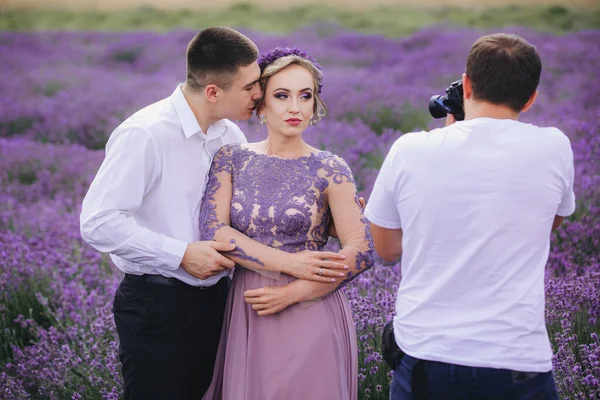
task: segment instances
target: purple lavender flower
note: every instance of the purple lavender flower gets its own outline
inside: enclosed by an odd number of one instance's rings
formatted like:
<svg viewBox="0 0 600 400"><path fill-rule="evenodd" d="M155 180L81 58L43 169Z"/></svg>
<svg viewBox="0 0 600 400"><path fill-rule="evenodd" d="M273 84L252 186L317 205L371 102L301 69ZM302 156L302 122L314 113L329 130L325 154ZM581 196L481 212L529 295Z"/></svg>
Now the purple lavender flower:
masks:
<svg viewBox="0 0 600 400"><path fill-rule="evenodd" d="M86 32L0 33L1 74L11 78L0 80L0 344L0 397L9 399L58 398L110 399L120 397L122 384L119 369L117 339L110 308L121 275L108 259L80 240L78 219L81 201L104 156L103 147L113 128L137 109L169 95L186 74L179 52L194 32L180 31L167 33L114 33ZM600 81L598 74L600 30L591 30L555 36L516 27L511 30L526 37L539 48L544 65L537 104L521 118L526 122L560 127L570 138L575 158L575 188L578 210L552 236L546 279L546 319L554 353L553 365L561 398L600 399L600 176L600 113ZM251 33L260 48L277 48L261 56L261 67L286 53L304 57L328 73L328 91L323 95L331 117L307 129L304 139L313 146L331 151L343 157L351 168L361 196L368 198L380 165L396 137L411 130L439 126L427 113L427 99L445 88L464 68L464 56L475 39L486 32L463 28L428 28L398 40L335 29L324 38L314 29L305 29L287 37ZM386 399L391 375L380 354L380 335L384 324L393 317L396 293L402 278L400 264L379 262L343 289L352 309L359 345L359 394L375 399ZM256 133L255 121L239 123L251 142L263 139L265 132ZM326 249L335 251L339 244L331 240Z"/></svg>

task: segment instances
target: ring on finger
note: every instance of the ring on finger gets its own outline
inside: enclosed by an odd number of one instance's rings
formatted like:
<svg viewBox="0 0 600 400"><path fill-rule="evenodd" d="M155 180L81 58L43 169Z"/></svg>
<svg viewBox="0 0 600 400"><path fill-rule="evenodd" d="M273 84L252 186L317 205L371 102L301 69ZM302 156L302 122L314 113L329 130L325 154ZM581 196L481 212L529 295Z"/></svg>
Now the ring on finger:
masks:
<svg viewBox="0 0 600 400"><path fill-rule="evenodd" d="M319 271L318 275L321 276L323 275L323 269L322 266L319 270Z"/></svg>

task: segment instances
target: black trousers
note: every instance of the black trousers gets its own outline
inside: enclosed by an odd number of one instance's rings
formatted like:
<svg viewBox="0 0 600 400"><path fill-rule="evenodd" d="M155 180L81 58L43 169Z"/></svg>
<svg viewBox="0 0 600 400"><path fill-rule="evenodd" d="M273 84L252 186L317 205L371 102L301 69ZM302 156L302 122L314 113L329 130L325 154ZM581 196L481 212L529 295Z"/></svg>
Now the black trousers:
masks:
<svg viewBox="0 0 600 400"><path fill-rule="evenodd" d="M229 278L223 278L216 285L205 289L193 287L182 283L171 285L152 283L145 280L135 279L127 275L116 291L113 307L113 311L119 339L119 358L122 364L125 400L200 400L210 385L222 326L229 285Z"/></svg>

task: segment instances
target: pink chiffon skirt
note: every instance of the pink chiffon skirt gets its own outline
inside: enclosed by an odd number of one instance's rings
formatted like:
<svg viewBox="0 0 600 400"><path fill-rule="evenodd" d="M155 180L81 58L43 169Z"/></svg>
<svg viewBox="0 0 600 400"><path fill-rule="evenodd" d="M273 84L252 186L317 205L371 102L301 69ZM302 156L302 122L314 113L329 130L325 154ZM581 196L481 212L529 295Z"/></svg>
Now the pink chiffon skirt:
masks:
<svg viewBox="0 0 600 400"><path fill-rule="evenodd" d="M356 400L358 395L358 370L356 334L350 308L345 296L340 290L309 305L295 305L273 316L259 316L244 300L243 291L269 286L283 286L295 279L283 274L278 281L249 270L237 267L229 297L211 385L203 400Z"/></svg>

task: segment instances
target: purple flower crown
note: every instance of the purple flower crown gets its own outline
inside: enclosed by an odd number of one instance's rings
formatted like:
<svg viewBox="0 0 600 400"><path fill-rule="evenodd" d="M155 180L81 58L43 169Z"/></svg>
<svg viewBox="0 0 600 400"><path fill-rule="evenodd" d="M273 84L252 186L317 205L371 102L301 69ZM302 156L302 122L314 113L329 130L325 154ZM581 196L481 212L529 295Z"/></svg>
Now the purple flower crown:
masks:
<svg viewBox="0 0 600 400"><path fill-rule="evenodd" d="M268 65L274 62L278 59L286 56L293 55L300 57L309 61L319 70L322 70L320 64L312 57L305 52L297 48L293 48L287 47L283 48L277 47L263 54L261 54L258 60L258 64L262 73ZM321 94L322 88L322 83L320 83L318 89L318 93Z"/></svg>

